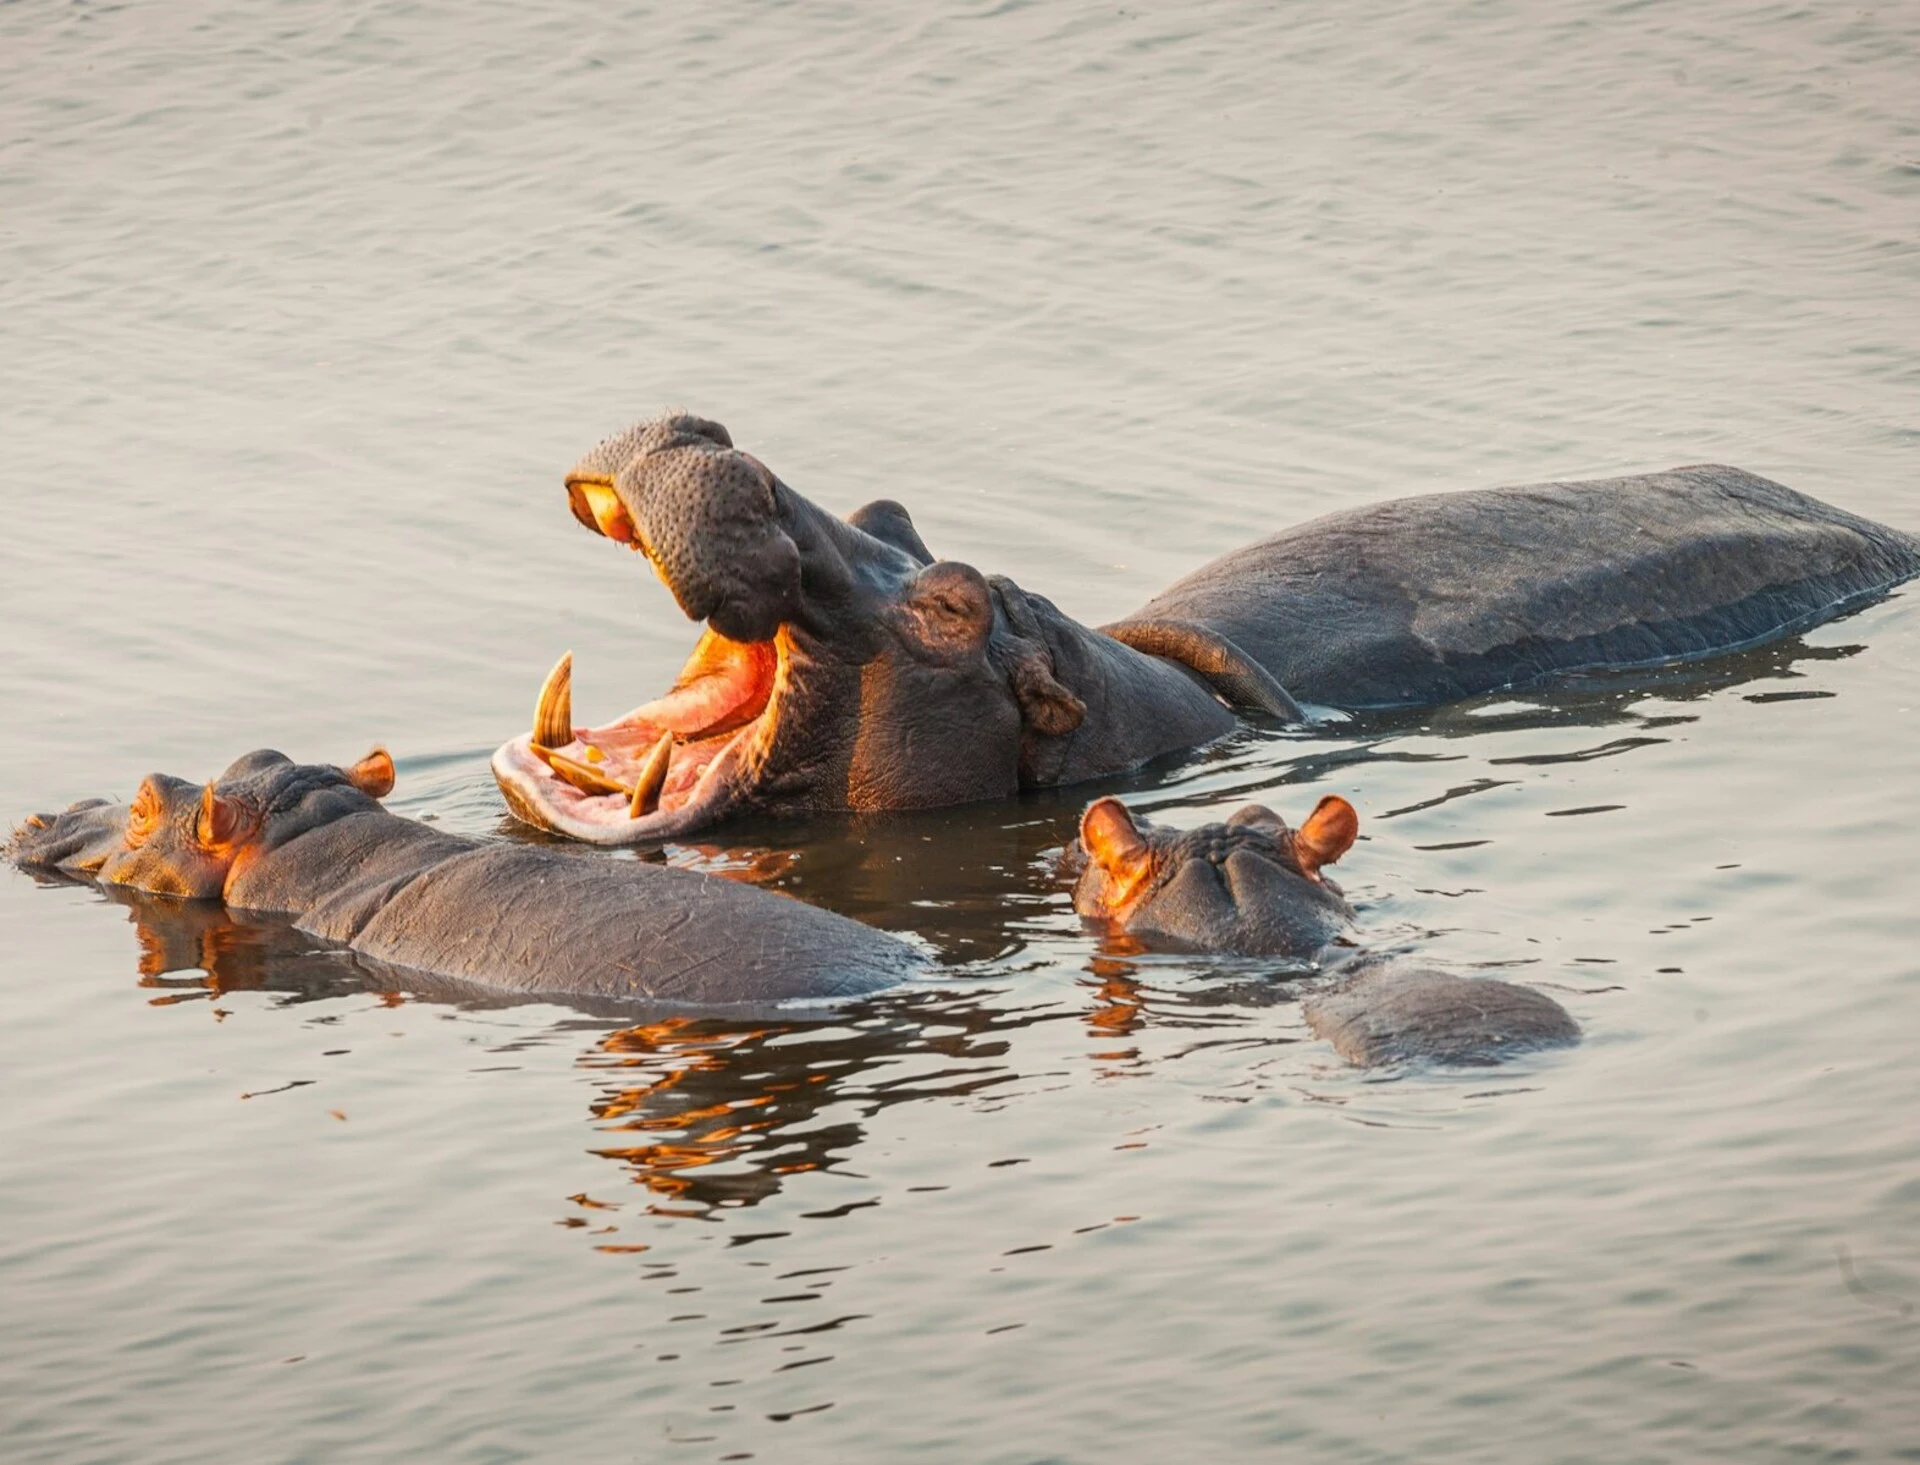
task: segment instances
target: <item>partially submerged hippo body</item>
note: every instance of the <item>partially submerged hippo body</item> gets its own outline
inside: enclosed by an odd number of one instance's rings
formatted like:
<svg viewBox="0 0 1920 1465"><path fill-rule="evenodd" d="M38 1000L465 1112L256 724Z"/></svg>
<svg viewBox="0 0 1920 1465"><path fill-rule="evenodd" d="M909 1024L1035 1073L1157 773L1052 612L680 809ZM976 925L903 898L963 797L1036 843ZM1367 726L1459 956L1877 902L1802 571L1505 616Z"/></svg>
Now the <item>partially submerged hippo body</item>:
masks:
<svg viewBox="0 0 1920 1465"><path fill-rule="evenodd" d="M688 616L709 626L673 689L605 727L574 727L567 659L542 691L533 733L502 746L492 766L511 810L526 822L598 844L633 844L678 836L738 814L937 807L1099 777L1214 739L1235 726L1233 708L1289 722L1303 718L1295 698L1346 709L1423 705L1588 669L1644 666L1722 653L1805 628L1859 605L1920 571L1920 541L1736 469L1704 465L1637 477L1416 497L1333 514L1217 559L1119 623L1094 631L1008 580L931 556L901 505L881 500L841 520L801 497L709 420L670 414L600 444L566 477L571 508L581 523L646 555Z"/></svg>
<svg viewBox="0 0 1920 1465"><path fill-rule="evenodd" d="M1135 818L1117 798L1098 799L1084 812L1074 857L1082 863L1074 894L1076 911L1136 937L1189 949L1328 961L1334 984L1306 999L1303 1009L1309 1027L1351 1062L1363 1066L1424 1062L1481 1066L1527 1051L1576 1043L1581 1029L1564 1007L1534 989L1491 979L1467 979L1405 959L1373 957L1352 952L1353 909L1320 870L1343 855L1357 837L1358 817L1344 799L1325 797L1298 831L1262 805L1248 805L1223 822L1188 831L1160 828Z"/></svg>
<svg viewBox="0 0 1920 1465"><path fill-rule="evenodd" d="M708 1007L854 996L895 984L922 965L913 947L840 916L724 878L636 862L583 857L544 847L466 839L388 813L376 802L393 787L393 762L381 751L348 768L298 764L264 749L241 758L206 788L162 774L147 778L131 806L89 800L57 815L37 815L16 830L7 853L16 864L187 899L219 899L235 910L279 915L302 931L376 962L475 989L605 1003L666 1004Z"/></svg>

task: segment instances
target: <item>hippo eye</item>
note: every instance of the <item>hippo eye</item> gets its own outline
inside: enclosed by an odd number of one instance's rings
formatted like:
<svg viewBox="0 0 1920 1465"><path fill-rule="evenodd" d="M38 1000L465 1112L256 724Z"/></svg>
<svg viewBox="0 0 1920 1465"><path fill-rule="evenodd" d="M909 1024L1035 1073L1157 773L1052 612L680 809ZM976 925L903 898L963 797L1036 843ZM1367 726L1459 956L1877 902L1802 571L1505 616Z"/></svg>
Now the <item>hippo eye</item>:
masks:
<svg viewBox="0 0 1920 1465"><path fill-rule="evenodd" d="M129 848L137 848L148 840L160 826L164 813L164 804L150 785L143 785L130 808L126 829L125 842Z"/></svg>

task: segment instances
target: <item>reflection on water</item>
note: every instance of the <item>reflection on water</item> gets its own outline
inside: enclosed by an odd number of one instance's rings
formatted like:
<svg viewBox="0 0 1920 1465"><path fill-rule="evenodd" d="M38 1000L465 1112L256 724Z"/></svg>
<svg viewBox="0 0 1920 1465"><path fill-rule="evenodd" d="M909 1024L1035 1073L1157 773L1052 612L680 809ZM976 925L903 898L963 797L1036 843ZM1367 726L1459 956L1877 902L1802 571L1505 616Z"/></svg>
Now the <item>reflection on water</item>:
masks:
<svg viewBox="0 0 1920 1465"><path fill-rule="evenodd" d="M598 1138L593 1153L618 1163L652 1198L649 1214L691 1216L754 1204L778 1192L785 1176L834 1167L858 1146L872 1117L891 1104L966 1097L1009 1081L1007 1034L1043 1017L1006 1011L981 998L918 989L836 1007L825 1017L800 1009L778 1020L672 1013L600 1033L578 1060L581 1071L595 1075L597 1092L587 1111ZM100 894L126 911L136 937L138 985L157 992L156 1007L252 992L272 994L281 1005L315 1003L371 991L387 1001L446 1002L470 1010L547 1004L512 995L493 996L414 972L399 973L312 939L279 919L237 916L215 901L192 901L105 886ZM880 1075L924 1056L936 1064L910 1079ZM822 1123L822 1113L836 1108L853 1117ZM81 884L43 877L46 885Z"/></svg>
<svg viewBox="0 0 1920 1465"><path fill-rule="evenodd" d="M1010 1081L1007 1034L1038 1018L1001 1013L975 1000L911 997L870 999L825 1021L738 1025L722 1019L678 1017L614 1031L578 1061L606 1081L590 1107L603 1141L592 1153L617 1162L656 1199L647 1208L651 1214L702 1217L718 1209L752 1206L778 1192L788 1175L830 1170L846 1161L866 1136L867 1125L890 1104L970 1097ZM848 1117L823 1121L828 1110Z"/></svg>
<svg viewBox="0 0 1920 1465"><path fill-rule="evenodd" d="M238 920L217 902L155 895L122 887L97 887L107 901L124 908L134 929L139 954L136 963L140 986L162 993L151 1000L156 1006L196 1000L214 1000L233 992L268 992L288 1003L314 1002L368 989L368 979L350 954L314 941L279 920Z"/></svg>

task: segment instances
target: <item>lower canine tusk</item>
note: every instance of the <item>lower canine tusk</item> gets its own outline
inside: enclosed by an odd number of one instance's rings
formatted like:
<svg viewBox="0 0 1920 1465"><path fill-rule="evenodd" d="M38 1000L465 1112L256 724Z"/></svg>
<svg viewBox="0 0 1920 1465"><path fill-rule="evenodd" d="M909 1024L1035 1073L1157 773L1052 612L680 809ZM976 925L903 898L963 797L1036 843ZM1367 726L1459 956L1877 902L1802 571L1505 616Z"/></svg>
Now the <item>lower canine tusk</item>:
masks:
<svg viewBox="0 0 1920 1465"><path fill-rule="evenodd" d="M649 753L639 773L629 805L629 817L636 819L652 814L657 808L669 769L673 746L673 733L664 732Z"/></svg>
<svg viewBox="0 0 1920 1465"><path fill-rule="evenodd" d="M562 747L573 741L571 702L572 654L565 652L547 676L540 690L533 719L532 742L537 746L547 748Z"/></svg>
<svg viewBox="0 0 1920 1465"><path fill-rule="evenodd" d="M596 795L611 794L630 796L632 791L623 784L602 774L591 766L550 750L536 747L535 751L560 779L583 792Z"/></svg>

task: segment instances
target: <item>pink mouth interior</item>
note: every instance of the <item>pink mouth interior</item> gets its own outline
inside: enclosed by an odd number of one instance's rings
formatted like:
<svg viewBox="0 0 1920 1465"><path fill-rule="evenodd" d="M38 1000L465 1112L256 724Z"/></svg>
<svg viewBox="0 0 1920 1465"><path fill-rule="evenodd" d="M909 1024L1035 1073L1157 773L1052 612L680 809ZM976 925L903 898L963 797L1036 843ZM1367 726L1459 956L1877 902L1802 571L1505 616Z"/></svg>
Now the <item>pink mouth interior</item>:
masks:
<svg viewBox="0 0 1920 1465"><path fill-rule="evenodd" d="M591 826L642 833L649 824L679 824L672 816L726 797L719 774L769 717L781 661L775 643L736 643L707 630L669 693L599 727L576 727L570 743L547 750L631 790L648 756L664 733L674 735L670 761L656 811L635 819L626 794L584 790L545 760L526 736L501 751L519 787L509 790L537 807L516 810L533 823L551 823L537 815L549 811Z"/></svg>

